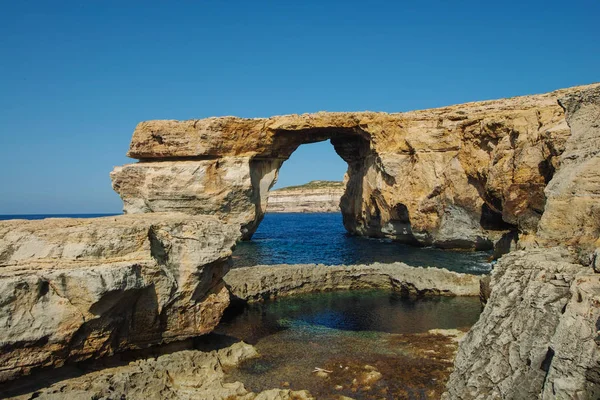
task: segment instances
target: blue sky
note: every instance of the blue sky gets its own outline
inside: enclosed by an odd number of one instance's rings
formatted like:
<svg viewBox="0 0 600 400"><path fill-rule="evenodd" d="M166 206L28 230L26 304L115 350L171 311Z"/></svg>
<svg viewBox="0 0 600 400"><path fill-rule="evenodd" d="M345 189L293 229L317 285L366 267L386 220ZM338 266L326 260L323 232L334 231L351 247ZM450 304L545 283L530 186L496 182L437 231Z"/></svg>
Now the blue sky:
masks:
<svg viewBox="0 0 600 400"><path fill-rule="evenodd" d="M122 202L112 191L108 175L113 166L129 162L125 155L132 132L137 122L149 119L184 119L228 115L251 117L321 111L404 111L465 102L549 91L554 89L600 81L600 1L415 1L411 2L349 1L159 1L0 1L0 158L3 168L0 189L0 214L38 213L119 212ZM297 184L313 179L341 179L345 168L328 143L302 146L282 169L278 186Z"/></svg>

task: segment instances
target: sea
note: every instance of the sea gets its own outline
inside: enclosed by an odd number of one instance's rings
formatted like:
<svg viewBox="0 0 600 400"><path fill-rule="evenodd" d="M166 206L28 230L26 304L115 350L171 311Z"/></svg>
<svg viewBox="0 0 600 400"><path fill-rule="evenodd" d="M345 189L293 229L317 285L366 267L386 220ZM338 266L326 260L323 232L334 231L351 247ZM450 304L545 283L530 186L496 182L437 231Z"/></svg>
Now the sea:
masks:
<svg viewBox="0 0 600 400"><path fill-rule="evenodd" d="M0 221L5 220L19 219L32 220L40 220L48 218L94 218L112 216L119 215L121 214L107 213L93 213L91 214L26 214L18 215L20 214L6 215L0 215Z"/></svg>
<svg viewBox="0 0 600 400"><path fill-rule="evenodd" d="M233 267L245 267L257 265L290 264L309 264L340 265L401 262L414 266L428 266L448 269L453 271L476 274L485 274L491 270L490 252L470 252L445 250L429 247L416 247L399 243L386 239L366 238L349 234L343 226L341 213L267 213L251 240L239 243L233 253ZM47 214L25 215L0 215L0 220L17 219L39 220L46 218L93 218L117 215L119 214Z"/></svg>
<svg viewBox="0 0 600 400"><path fill-rule="evenodd" d="M476 252L443 250L431 247L417 247L400 243L387 239L366 238L349 234L344 228L341 213L267 213L250 241L239 243L233 253L234 267L246 267L255 265L292 264L314 263L328 265L340 265L402 262L413 266L436 267L464 273L479 274L489 273L491 269L491 252L483 251Z"/></svg>

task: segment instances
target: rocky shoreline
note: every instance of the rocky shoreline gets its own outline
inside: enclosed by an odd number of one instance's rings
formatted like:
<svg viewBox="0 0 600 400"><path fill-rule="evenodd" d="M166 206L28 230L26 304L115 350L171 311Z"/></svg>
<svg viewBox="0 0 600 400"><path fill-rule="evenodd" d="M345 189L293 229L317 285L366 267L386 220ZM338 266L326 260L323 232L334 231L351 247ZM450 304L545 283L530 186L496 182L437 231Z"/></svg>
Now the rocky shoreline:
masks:
<svg viewBox="0 0 600 400"><path fill-rule="evenodd" d="M35 391L28 391L28 387L4 387L5 392L10 394L6 399L19 400L41 399L54 400L125 399L176 399L189 400L196 399L215 400L219 399L236 400L309 400L313 399L308 392L285 389L274 389L258 393L249 392L241 382L226 382L226 368L233 368L245 360L259 356L254 347L241 341L228 347L208 352L196 350L182 350L158 356L132 361L125 366L106 367L97 371L85 373L78 377L68 378Z"/></svg>
<svg viewBox="0 0 600 400"><path fill-rule="evenodd" d="M244 362L261 357L254 346L241 342L213 350L196 349L191 342L181 342L175 344L147 350L141 354L125 354L112 360L101 360L86 366L70 367L42 372L36 381L18 381L0 384L1 398L9 400L30 400L34 399L55 400L121 399L125 398L157 400L167 399L240 400L315 400L323 397L305 390L289 389L289 382L282 382L282 387L256 392L249 390L244 383L230 379L229 372ZM439 398L452 369L452 365L459 343L466 333L459 330L434 329L420 334L390 334L386 340L404 348L405 355L393 363L386 363L378 366L364 365L349 357L324 366L311 373L321 391L330 393L325 397L340 400L352 400L355 398L338 393L357 393L359 397L385 394L404 397L421 387L429 387L427 391L420 389L428 400ZM427 374L430 379L422 379L422 374Z"/></svg>
<svg viewBox="0 0 600 400"><path fill-rule="evenodd" d="M453 372L447 386L446 399L555 398L594 398L600 396L600 349L597 329L600 314L600 87L599 83L542 94L403 113L322 113L251 119L228 117L183 121L147 121L136 126L128 155L140 161L116 168L111 175L113 188L122 196L126 216L85 219L0 222L0 381L10 380L37 370L183 340L213 331L230 301L224 278L231 264L231 249L237 241L251 238L266 211L266 198L282 164L300 144L330 139L337 153L348 163L348 182L340 204L345 228L353 234L387 238L406 243L446 248L483 249L508 243L489 280L489 298L480 319L460 343ZM417 287L372 271L346 282L340 277L340 286L369 285L386 281L410 293L427 293L429 282ZM299 290L294 284L270 278L281 293ZM259 283L248 292L263 296ZM161 380L171 380L166 372L157 372ZM138 399L156 394L139 393Z"/></svg>
<svg viewBox="0 0 600 400"><path fill-rule="evenodd" d="M412 267L403 263L398 262L387 264L376 263L369 265L342 265L332 266L312 264L292 265L266 265L233 269L224 277L225 283L233 298L248 301L254 301L288 295L313 292L339 290L382 289L391 290L405 296L415 297L432 296L480 296L480 276L458 273L438 268Z"/></svg>

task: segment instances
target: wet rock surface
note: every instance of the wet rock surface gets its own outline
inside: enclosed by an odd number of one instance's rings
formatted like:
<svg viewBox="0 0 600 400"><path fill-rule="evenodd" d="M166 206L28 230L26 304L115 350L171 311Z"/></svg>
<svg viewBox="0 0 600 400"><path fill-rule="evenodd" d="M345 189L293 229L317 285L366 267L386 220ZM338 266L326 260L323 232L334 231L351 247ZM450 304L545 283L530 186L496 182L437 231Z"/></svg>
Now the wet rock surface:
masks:
<svg viewBox="0 0 600 400"><path fill-rule="evenodd" d="M415 399L439 399L445 388L445 384L452 369L452 364L459 340L465 333L458 330L433 330L428 332L416 334L393 334L377 338L382 342L379 346L393 348L395 352L388 354L354 354L340 355L315 368L310 377L299 377L293 382L282 381L281 384L296 387L301 386L309 390L315 398L327 400L348 399ZM247 379L248 386L259 388L264 384ZM240 375L236 372L231 379L238 379ZM246 362L257 364L256 359ZM242 362L241 369L248 368Z"/></svg>
<svg viewBox="0 0 600 400"><path fill-rule="evenodd" d="M387 264L375 263L370 265L351 265L331 266L311 264L301 265L267 265L232 269L224 279L229 290L235 298L249 301L253 301L281 296L322 291L370 289L385 289L392 290L406 296L478 296L480 292L480 276L458 273L438 268L411 267L403 263L395 263Z"/></svg>

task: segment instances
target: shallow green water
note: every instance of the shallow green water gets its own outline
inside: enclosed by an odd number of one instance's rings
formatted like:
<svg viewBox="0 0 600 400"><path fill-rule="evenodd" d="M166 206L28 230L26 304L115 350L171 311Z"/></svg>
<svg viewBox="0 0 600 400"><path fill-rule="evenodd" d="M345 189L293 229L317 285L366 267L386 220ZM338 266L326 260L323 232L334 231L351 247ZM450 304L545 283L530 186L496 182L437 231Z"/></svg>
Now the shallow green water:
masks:
<svg viewBox="0 0 600 400"><path fill-rule="evenodd" d="M427 398L428 389L439 388L439 375L448 363L437 363L419 356L410 342L422 339L419 335L431 329L467 329L477 321L481 308L477 298L439 298L415 300L403 299L392 293L384 291L345 291L301 295L253 304L237 310L229 310L216 333L243 340L255 345L261 355L259 359L250 360L230 372L230 379L242 381L250 389L256 391L289 385L293 389L307 389L321 398L332 398L339 393L358 399L382 398L403 398L396 393L411 393L416 398ZM352 387L353 373L356 377L365 365L375 366L384 376L368 390ZM317 367L334 371L325 379L317 377L313 371ZM438 340L435 336L427 338L434 343Z"/></svg>

